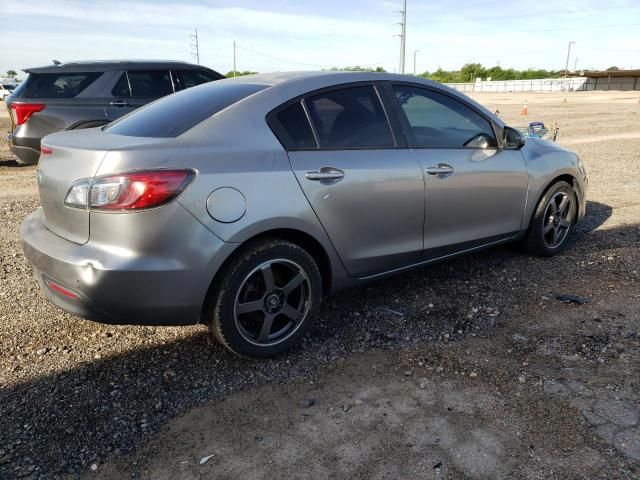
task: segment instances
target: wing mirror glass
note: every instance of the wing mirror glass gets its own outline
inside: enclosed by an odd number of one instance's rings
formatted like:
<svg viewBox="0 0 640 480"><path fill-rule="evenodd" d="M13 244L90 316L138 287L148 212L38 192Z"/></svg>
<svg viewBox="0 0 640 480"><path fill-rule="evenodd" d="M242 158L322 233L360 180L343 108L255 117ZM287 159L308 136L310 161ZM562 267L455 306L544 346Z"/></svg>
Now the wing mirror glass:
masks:
<svg viewBox="0 0 640 480"><path fill-rule="evenodd" d="M511 127L506 126L504 127L503 146L506 149L518 149L522 148L525 144L525 136L518 130Z"/></svg>

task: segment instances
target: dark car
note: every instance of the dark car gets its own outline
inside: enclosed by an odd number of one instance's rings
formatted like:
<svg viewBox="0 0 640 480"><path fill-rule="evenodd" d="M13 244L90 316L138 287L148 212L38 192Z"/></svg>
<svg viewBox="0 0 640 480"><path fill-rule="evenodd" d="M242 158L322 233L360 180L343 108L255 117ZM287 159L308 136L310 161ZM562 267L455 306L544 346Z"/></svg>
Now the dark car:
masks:
<svg viewBox="0 0 640 480"><path fill-rule="evenodd" d="M37 164L40 153L40 142L45 135L61 131L102 126L156 99L190 87L224 78L221 74L210 69L189 63L173 61L100 61L58 64L44 67L25 69L28 76L6 101L12 123L9 141L11 150L17 157L19 163Z"/></svg>

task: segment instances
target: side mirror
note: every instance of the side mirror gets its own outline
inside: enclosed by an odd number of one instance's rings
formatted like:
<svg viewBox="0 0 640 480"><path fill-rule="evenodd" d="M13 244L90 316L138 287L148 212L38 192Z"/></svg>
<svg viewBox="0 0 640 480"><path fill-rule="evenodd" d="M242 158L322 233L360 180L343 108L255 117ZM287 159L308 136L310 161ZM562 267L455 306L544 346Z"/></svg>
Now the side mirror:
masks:
<svg viewBox="0 0 640 480"><path fill-rule="evenodd" d="M525 144L525 136L518 130L511 127L506 126L504 127L503 142L503 149L518 149L522 148Z"/></svg>

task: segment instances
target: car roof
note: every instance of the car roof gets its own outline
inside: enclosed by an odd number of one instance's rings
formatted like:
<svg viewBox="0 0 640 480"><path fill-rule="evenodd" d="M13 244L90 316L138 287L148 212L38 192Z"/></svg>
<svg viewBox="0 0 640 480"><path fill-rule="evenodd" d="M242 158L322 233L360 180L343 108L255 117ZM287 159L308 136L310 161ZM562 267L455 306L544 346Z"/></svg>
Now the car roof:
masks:
<svg viewBox="0 0 640 480"><path fill-rule="evenodd" d="M271 87L260 93L262 95L271 95L279 97L282 102L287 100L315 90L352 83L381 81L392 82L405 82L435 88L471 104L499 125L504 126L503 122L485 107L464 94L443 84L421 77L408 75L376 72L327 71L297 71L293 72L278 72L245 76L220 80L219 82L234 82L252 84L261 84Z"/></svg>
<svg viewBox="0 0 640 480"><path fill-rule="evenodd" d="M362 81L387 81L392 80L403 81L413 81L413 79L424 80L420 77L410 77L403 75L376 72L358 71L359 72L334 70L326 71L302 71L278 72L249 75L235 78L234 81L248 83L266 84L274 86L284 83L303 82L312 79L325 79L330 83L335 80L335 84ZM436 83L428 80L426 82Z"/></svg>
<svg viewBox="0 0 640 480"><path fill-rule="evenodd" d="M24 69L24 72L31 73L46 73L87 72L100 72L127 69L134 69L177 68L188 69L201 68L211 70L205 67L186 62L178 61L156 60L109 60L107 61L83 61L62 63L58 65L54 64L45 66L29 68Z"/></svg>

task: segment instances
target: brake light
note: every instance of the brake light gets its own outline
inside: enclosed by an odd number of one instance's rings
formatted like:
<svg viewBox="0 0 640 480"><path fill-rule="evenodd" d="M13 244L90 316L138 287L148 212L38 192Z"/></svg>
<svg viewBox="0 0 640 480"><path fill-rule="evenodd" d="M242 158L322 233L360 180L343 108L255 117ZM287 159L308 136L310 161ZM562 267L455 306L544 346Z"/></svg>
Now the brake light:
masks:
<svg viewBox="0 0 640 480"><path fill-rule="evenodd" d="M88 208L98 210L118 211L141 210L160 206L169 202L178 196L182 192L195 176L195 172L191 170L156 170L148 171L130 172L96 178L92 184L89 179L74 182L65 199L65 205L78 208Z"/></svg>
<svg viewBox="0 0 640 480"><path fill-rule="evenodd" d="M41 145L40 150L42 155L49 155L53 153L53 152L52 148L45 145Z"/></svg>
<svg viewBox="0 0 640 480"><path fill-rule="evenodd" d="M44 110L45 106L44 104L20 103L11 103L11 109L15 111L15 116L17 125L22 125L30 118L32 114Z"/></svg>

